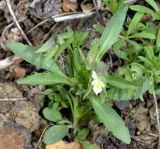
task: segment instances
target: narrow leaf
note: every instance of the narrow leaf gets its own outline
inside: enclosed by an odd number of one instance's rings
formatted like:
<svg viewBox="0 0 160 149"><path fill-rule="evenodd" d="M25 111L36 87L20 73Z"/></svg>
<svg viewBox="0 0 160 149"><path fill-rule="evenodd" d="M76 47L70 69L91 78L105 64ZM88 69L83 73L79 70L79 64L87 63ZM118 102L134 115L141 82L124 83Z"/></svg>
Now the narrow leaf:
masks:
<svg viewBox="0 0 160 149"><path fill-rule="evenodd" d="M80 132L79 131L75 138L75 140L79 141L83 141L86 140L87 137L89 133L89 129L87 128L82 129Z"/></svg>
<svg viewBox="0 0 160 149"><path fill-rule="evenodd" d="M55 43L54 38L54 36L52 36L40 47L42 48L40 48L35 52L39 53L46 52L48 51L53 47Z"/></svg>
<svg viewBox="0 0 160 149"><path fill-rule="evenodd" d="M138 87L138 85L130 81L126 80L123 78L112 76L108 76L106 79L107 83L111 84L111 85L121 89L137 89Z"/></svg>
<svg viewBox="0 0 160 149"><path fill-rule="evenodd" d="M8 48L18 56L22 57L24 60L38 67L40 67L44 69L60 75L65 76L56 64L55 62L50 59L46 61L44 60L45 58L42 54L38 53L36 53L36 51L37 49L33 47L16 42L10 42L7 46Z"/></svg>
<svg viewBox="0 0 160 149"><path fill-rule="evenodd" d="M152 61L154 57L154 50L152 46L148 46L144 47L146 55L147 58Z"/></svg>
<svg viewBox="0 0 160 149"><path fill-rule="evenodd" d="M135 33L134 35L127 37L131 39L132 38L140 38L151 39L155 39L156 38L154 34L150 33L143 32L139 33Z"/></svg>
<svg viewBox="0 0 160 149"><path fill-rule="evenodd" d="M125 125L121 117L107 104L101 103L98 98L95 98L91 99L91 101L92 105L94 109L94 110L96 113L100 121L103 122L103 123L107 129L107 130L112 132L112 134L120 140L127 144L129 144L131 141L131 139L128 128Z"/></svg>
<svg viewBox="0 0 160 149"><path fill-rule="evenodd" d="M153 14L155 12L153 10L147 7L138 5L133 5L129 7L131 8L129 9L133 9L132 10L144 13Z"/></svg>
<svg viewBox="0 0 160 149"><path fill-rule="evenodd" d="M84 149L100 149L98 145L97 144L93 144L87 143L83 141L82 143L82 141L80 142L83 148Z"/></svg>
<svg viewBox="0 0 160 149"><path fill-rule="evenodd" d="M138 24L142 17L143 17L144 13L140 12L137 12L134 16L129 25L127 34L129 35L129 34L135 30Z"/></svg>
<svg viewBox="0 0 160 149"><path fill-rule="evenodd" d="M42 84L40 85L47 85L60 84L58 83L65 84L71 84L71 82L70 82L68 77L62 76L58 75L60 74L48 73L38 73L31 75L24 78L18 80L17 83L20 84L27 84L38 85Z"/></svg>
<svg viewBox="0 0 160 149"><path fill-rule="evenodd" d="M97 31L102 34L105 28L105 27L99 24L95 24L94 26L93 24L93 28Z"/></svg>
<svg viewBox="0 0 160 149"><path fill-rule="evenodd" d="M160 45L160 28L159 26L158 31L157 38L156 45L159 49Z"/></svg>
<svg viewBox="0 0 160 149"><path fill-rule="evenodd" d="M101 38L100 39L99 46L100 44L99 54L98 52L97 58L100 60L102 57L115 42L122 29L123 25L126 15L128 8L126 5L123 5L115 14L108 23L104 30L104 31Z"/></svg>
<svg viewBox="0 0 160 149"><path fill-rule="evenodd" d="M142 46L133 40L128 40L128 43L132 45L132 47L133 45L135 49L138 50L142 49Z"/></svg>
<svg viewBox="0 0 160 149"><path fill-rule="evenodd" d="M159 10L160 10L158 5L157 4L154 0L145 0L156 10L154 11L159 12Z"/></svg>
<svg viewBox="0 0 160 149"><path fill-rule="evenodd" d="M147 65L153 67L153 63L148 59L147 58L142 56L138 56L139 59Z"/></svg>

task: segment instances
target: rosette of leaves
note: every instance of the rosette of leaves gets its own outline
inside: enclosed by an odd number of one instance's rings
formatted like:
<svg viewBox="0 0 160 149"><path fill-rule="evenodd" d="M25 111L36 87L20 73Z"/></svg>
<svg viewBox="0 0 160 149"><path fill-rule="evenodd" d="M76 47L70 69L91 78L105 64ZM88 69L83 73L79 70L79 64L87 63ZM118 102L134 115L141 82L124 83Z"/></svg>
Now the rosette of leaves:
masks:
<svg viewBox="0 0 160 149"><path fill-rule="evenodd" d="M108 66L101 60L103 56L116 41L122 29L127 11L127 6L123 4L117 11L110 20L104 29L101 37L94 40L88 53L84 49L84 43L88 33L77 32L73 32L71 28L68 28L66 33L59 34L57 37L52 37L39 48L37 48L19 43L12 42L8 44L8 47L17 55L21 57L28 62L38 67L45 69L46 71L42 73L35 73L28 76L17 81L20 84L29 84L38 85L36 84L46 85L47 89L45 93L50 100L48 107L44 108L43 113L45 118L52 122L53 124L45 133L43 139L46 144L52 144L64 138L69 132L73 135L75 140L80 142L84 149L95 148L99 148L94 144L86 144L85 141L89 133L88 129L81 127L81 123L92 119L100 123L103 123L107 129L109 131L117 138L125 143L130 144L131 138L128 129L122 119L109 104L108 101L121 99L128 100L134 97L141 97L144 91L143 87L138 84L137 82L117 73L113 75L108 75ZM102 80L106 87L99 95L95 95L92 89L92 73L94 70ZM120 90L122 93L115 97L113 95L115 94L114 90ZM123 96L123 94L131 91L135 94L128 96ZM143 89L140 95L136 93ZM63 61L59 60L63 57Z"/></svg>

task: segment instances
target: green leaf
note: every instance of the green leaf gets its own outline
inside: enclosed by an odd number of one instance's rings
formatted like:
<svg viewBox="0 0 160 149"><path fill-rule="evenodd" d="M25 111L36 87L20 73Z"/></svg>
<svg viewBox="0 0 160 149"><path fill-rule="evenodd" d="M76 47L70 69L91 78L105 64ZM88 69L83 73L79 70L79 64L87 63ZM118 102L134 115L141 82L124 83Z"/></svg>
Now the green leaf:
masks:
<svg viewBox="0 0 160 149"><path fill-rule="evenodd" d="M105 28L104 26L99 24L95 24L94 26L93 24L93 28L97 31L102 34Z"/></svg>
<svg viewBox="0 0 160 149"><path fill-rule="evenodd" d="M156 41L156 45L159 49L160 45L160 26L158 29L157 39Z"/></svg>
<svg viewBox="0 0 160 149"><path fill-rule="evenodd" d="M136 50L138 50L142 49L141 45L136 42L133 40L128 40L128 43L132 45Z"/></svg>
<svg viewBox="0 0 160 149"><path fill-rule="evenodd" d="M51 107L47 107L43 109L43 114L46 119L54 122L58 122L58 121L62 120L62 117L60 112L53 106Z"/></svg>
<svg viewBox="0 0 160 149"><path fill-rule="evenodd" d="M115 13L117 8L117 4L118 6L117 1L118 0L102 0L107 4L107 6L112 13ZM106 1L107 2L105 2L105 1Z"/></svg>
<svg viewBox="0 0 160 149"><path fill-rule="evenodd" d="M104 31L100 39L99 46L100 44L100 49L97 51L99 51L97 55L96 60L99 61L102 57L115 42L117 39L122 29L123 25L126 15L128 8L126 5L123 5L114 15L108 23L104 30Z"/></svg>
<svg viewBox="0 0 160 149"><path fill-rule="evenodd" d="M74 48L79 48L80 46L80 44L81 46L87 37L89 33L90 32L84 32L86 33L80 32L75 32L74 35L74 40L72 44L74 50Z"/></svg>
<svg viewBox="0 0 160 149"><path fill-rule="evenodd" d="M153 14L155 12L153 10L147 7L138 5L133 5L129 7L131 8L129 9L133 9L132 10L144 13Z"/></svg>
<svg viewBox="0 0 160 149"><path fill-rule="evenodd" d="M152 61L151 61L145 57L141 56L138 56L139 59L147 65L153 67L153 65Z"/></svg>
<svg viewBox="0 0 160 149"><path fill-rule="evenodd" d="M111 84L111 85L121 89L137 89L138 87L138 85L137 84L130 81L126 80L123 78L112 76L108 76L106 79L107 83Z"/></svg>
<svg viewBox="0 0 160 149"><path fill-rule="evenodd" d="M143 94L147 92L150 89L151 85L151 80L148 78L142 76L143 79L142 80L140 79L138 80L139 84L139 87L136 89L124 89L114 88L110 88L107 92L107 99L111 100L115 100L119 101L124 100L131 100L141 98L141 99L143 98Z"/></svg>
<svg viewBox="0 0 160 149"><path fill-rule="evenodd" d="M127 144L130 144L131 140L131 139L128 128L125 125L121 117L112 109L110 105L102 103L101 103L99 99L94 97L94 98L91 99L92 107L93 105L94 110L96 113L100 121L104 124L108 131L111 131L114 136L120 140Z"/></svg>
<svg viewBox="0 0 160 149"><path fill-rule="evenodd" d="M70 83L69 78L64 76L60 76L59 74L56 74L48 72L49 73L37 73L26 77L18 80L17 83L20 84L27 84L38 85L42 84L40 85L47 85L60 84L58 83L65 84L69 84L70 86L71 82Z"/></svg>
<svg viewBox="0 0 160 149"><path fill-rule="evenodd" d="M89 133L89 129L87 128L85 128L80 131L78 133L75 138L75 140L81 141L85 141Z"/></svg>
<svg viewBox="0 0 160 149"><path fill-rule="evenodd" d="M128 37L129 39L134 38L140 38L151 39L155 39L156 38L154 34L150 33L143 32L139 33L135 33L135 34Z"/></svg>
<svg viewBox="0 0 160 149"><path fill-rule="evenodd" d="M159 14L158 12L155 12L151 9L147 7L138 5L137 5L130 6L130 10L131 8L132 10L144 13L151 14L153 18L156 18L154 19L159 20L160 19Z"/></svg>
<svg viewBox="0 0 160 149"><path fill-rule="evenodd" d="M59 46L59 49L55 55L54 60L57 60L59 56L63 53L65 49L69 48L71 44L74 40L74 36L71 37L64 42L64 43Z"/></svg>
<svg viewBox="0 0 160 149"><path fill-rule="evenodd" d="M48 129L47 130L44 134L43 139L44 143L47 144L53 144L64 138L67 134L68 132L68 127L65 125L55 125L53 126Z"/></svg>
<svg viewBox="0 0 160 149"><path fill-rule="evenodd" d="M93 144L87 143L83 141L82 143L82 141L80 142L83 148L84 149L100 149L98 145L97 144Z"/></svg>
<svg viewBox="0 0 160 149"><path fill-rule="evenodd" d="M131 100L132 99L133 100L134 98L134 94L135 90L129 89L122 89L116 88L112 88L108 90L107 93L107 99L112 100L122 101Z"/></svg>
<svg viewBox="0 0 160 149"><path fill-rule="evenodd" d="M148 45L148 46L145 47L144 50L145 48L146 57L150 60L152 61L154 58L154 52L153 47Z"/></svg>
<svg viewBox="0 0 160 149"><path fill-rule="evenodd" d="M67 39L69 39L74 36L74 33L71 27L67 26L67 32L66 32L59 34L58 35L58 42L60 45L66 42L64 41Z"/></svg>
<svg viewBox="0 0 160 149"><path fill-rule="evenodd" d="M154 11L159 12L159 10L160 10L158 5L157 4L154 0L145 0L156 10Z"/></svg>
<svg viewBox="0 0 160 149"><path fill-rule="evenodd" d="M117 56L122 59L127 60L128 60L127 53L125 51L121 50L121 48L125 41L123 40L125 39L119 39L114 45L114 51Z"/></svg>
<svg viewBox="0 0 160 149"><path fill-rule="evenodd" d="M52 59L46 61L44 60L45 58L42 54L38 53L36 53L36 51L37 49L33 47L16 42L10 42L7 46L8 48L18 56L22 57L24 60L38 67L40 67L46 70L50 71L54 73L56 73L62 76L66 76L64 74L59 68L55 62L51 60Z"/></svg>
<svg viewBox="0 0 160 149"><path fill-rule="evenodd" d="M81 61L78 49L74 49L73 54L73 61L74 67L76 72L79 72L82 68Z"/></svg>
<svg viewBox="0 0 160 149"><path fill-rule="evenodd" d="M87 69L91 69L90 68L95 62L97 55L99 51L99 39L95 38L93 41L92 47L91 48L87 56L87 60L88 64L87 65Z"/></svg>
<svg viewBox="0 0 160 149"><path fill-rule="evenodd" d="M134 16L129 25L127 34L129 35L131 33L137 28L137 26L144 14L145 13L139 12L137 12Z"/></svg>
<svg viewBox="0 0 160 149"><path fill-rule="evenodd" d="M137 77L141 77L143 73L143 70L146 68L138 63L132 63L131 66L131 71L136 73Z"/></svg>
<svg viewBox="0 0 160 149"><path fill-rule="evenodd" d="M54 45L56 46L52 46L54 47L48 51L44 54L45 58L44 60L46 60L46 61L54 57L58 50L59 50L59 46L58 45Z"/></svg>
<svg viewBox="0 0 160 149"><path fill-rule="evenodd" d="M52 36L40 47L42 48L40 48L35 52L38 53L42 53L50 50L51 48L52 50L52 46L53 47L55 43L54 38L54 36Z"/></svg>

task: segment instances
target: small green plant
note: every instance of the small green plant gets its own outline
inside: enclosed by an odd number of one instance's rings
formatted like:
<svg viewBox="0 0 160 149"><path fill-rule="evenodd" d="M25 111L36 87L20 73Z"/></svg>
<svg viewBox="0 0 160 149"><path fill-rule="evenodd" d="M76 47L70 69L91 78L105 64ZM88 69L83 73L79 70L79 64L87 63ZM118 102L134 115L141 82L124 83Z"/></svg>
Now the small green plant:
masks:
<svg viewBox="0 0 160 149"><path fill-rule="evenodd" d="M113 100L128 100L140 98L143 99L143 94L152 88L153 82L157 84L159 83L159 73L156 69L160 67L159 58L155 56L152 48L147 46L146 47L146 52L142 52L142 54L146 53L147 57L138 56L142 50L142 44L146 38L150 40L155 39L155 35L143 24L139 22L144 13L136 13L126 32L123 28L122 35L120 35L126 15L128 7L125 4L112 9L115 13L108 23L106 27L96 26L102 34L101 38L97 38L93 41L89 51L85 51L87 45L85 42L89 33L75 32L70 28L68 27L66 32L52 37L39 48L32 47L21 43L11 42L7 45L15 54L21 57L28 62L38 67L45 69L46 71L42 73L35 73L17 81L18 84L46 85L45 95L50 99L48 106L44 108L43 113L44 117L55 124L49 128L45 133L43 139L46 144L52 144L64 138L70 132L75 140L81 143L84 149L94 148L98 148L98 146L94 144L87 144L85 141L90 131L82 125L90 120L93 120L98 123L103 123L107 130L111 132L115 137L127 144L129 144L131 140L128 128L125 125L122 119L110 105L109 103ZM102 61L103 57L113 44L114 44L115 53L121 58L130 62L132 62L118 68L112 75L108 73L109 66ZM121 49L124 43L128 44L128 52L122 52ZM132 58L133 52L131 49L136 47L138 47L138 51L134 59ZM134 38L141 40L141 44ZM148 54L149 50L151 54Z"/></svg>
<svg viewBox="0 0 160 149"><path fill-rule="evenodd" d="M154 18L152 19L159 20L160 20L160 8L157 3L153 0L144 0L154 9L149 8L145 6L137 5L130 6L131 9L136 11L138 12L147 13L145 14L149 14Z"/></svg>
<svg viewBox="0 0 160 149"><path fill-rule="evenodd" d="M103 0L104 3L113 14L118 10L121 6L122 5L124 4L124 0Z"/></svg>

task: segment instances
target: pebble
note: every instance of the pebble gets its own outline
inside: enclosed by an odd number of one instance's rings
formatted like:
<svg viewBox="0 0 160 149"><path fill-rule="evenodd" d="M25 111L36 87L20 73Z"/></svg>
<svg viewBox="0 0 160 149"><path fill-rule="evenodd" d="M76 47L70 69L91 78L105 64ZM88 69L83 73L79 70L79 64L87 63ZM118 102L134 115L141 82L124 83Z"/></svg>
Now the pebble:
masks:
<svg viewBox="0 0 160 149"><path fill-rule="evenodd" d="M20 98L23 98L23 94L22 93L17 87L15 84L11 83L3 82L5 83L0 83L0 99L7 98L18 98L16 99Z"/></svg>
<svg viewBox="0 0 160 149"><path fill-rule="evenodd" d="M29 130L24 127L20 125L18 125L14 123L5 123L3 128L0 129L0 149L28 149L31 139L31 134Z"/></svg>
<svg viewBox="0 0 160 149"><path fill-rule="evenodd" d="M39 112L36 106L36 105L29 101L23 101L19 102L16 102L14 108L12 110L13 114L14 112L15 118L15 122L18 124L20 124L24 126L32 131L34 131L39 128L39 123L40 119Z"/></svg>

